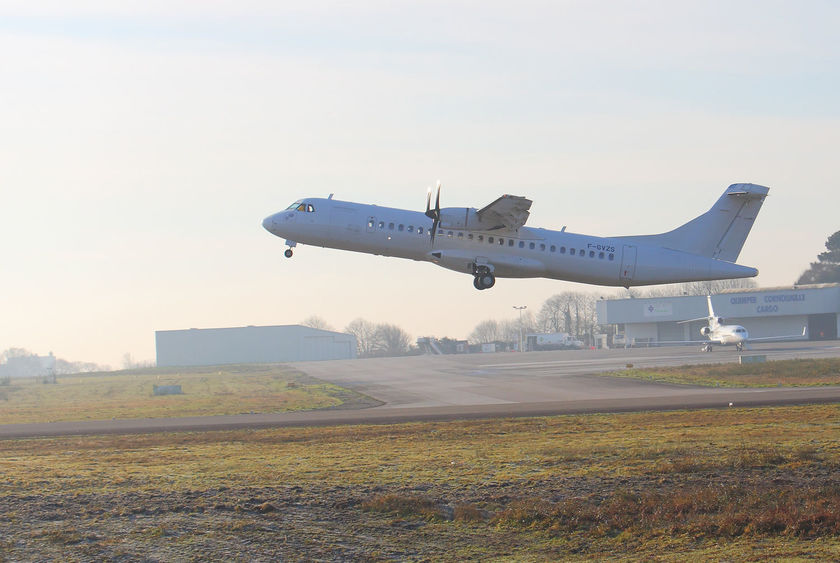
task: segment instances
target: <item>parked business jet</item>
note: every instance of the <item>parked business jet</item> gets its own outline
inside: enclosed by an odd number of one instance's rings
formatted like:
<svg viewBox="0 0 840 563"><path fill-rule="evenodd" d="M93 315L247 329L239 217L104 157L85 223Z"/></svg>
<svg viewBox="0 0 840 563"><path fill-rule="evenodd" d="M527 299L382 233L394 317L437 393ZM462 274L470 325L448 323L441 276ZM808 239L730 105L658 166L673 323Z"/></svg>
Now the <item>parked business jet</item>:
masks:
<svg viewBox="0 0 840 563"><path fill-rule="evenodd" d="M677 324L686 323L701 320L708 320L708 326L700 328L700 334L709 340L677 342L685 344L703 343L701 351L711 352L713 344L728 345L735 344L737 351L742 351L747 343L761 341L778 341L804 337L806 332L806 327L803 327L802 333L798 335L774 336L768 337L750 338L747 330L739 325L723 325L723 319L715 314L710 296L707 297L709 316L682 321Z"/></svg>
<svg viewBox="0 0 840 563"><path fill-rule="evenodd" d="M497 277L516 278L541 277L607 286L634 286L695 281L755 277L759 271L735 263L769 189L759 185L743 183L730 185L709 211L669 232L653 235L602 237L536 228L525 227L532 201L524 197L504 195L483 208L440 208L440 185L438 181L435 206L431 208L431 188L427 195L425 213L335 200L331 197L300 199L287 208L264 219L263 226L271 233L287 240L286 257L291 257L297 243L431 262L445 268L473 275L475 288L481 290L493 287Z"/></svg>

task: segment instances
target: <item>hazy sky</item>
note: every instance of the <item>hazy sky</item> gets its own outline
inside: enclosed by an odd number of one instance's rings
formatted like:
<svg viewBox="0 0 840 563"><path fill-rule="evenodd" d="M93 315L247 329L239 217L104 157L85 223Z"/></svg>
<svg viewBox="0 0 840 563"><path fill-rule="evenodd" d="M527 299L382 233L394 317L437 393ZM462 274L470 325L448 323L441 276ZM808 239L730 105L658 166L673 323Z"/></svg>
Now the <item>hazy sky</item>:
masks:
<svg viewBox="0 0 840 563"><path fill-rule="evenodd" d="M537 309L546 298L567 288L611 296L616 290L545 280L499 280L493 290L476 292L469 277L428 264L300 246L292 260L283 258L284 242L261 229L261 219L303 196L319 196L423 210L427 185L443 180L443 206L482 206L506 192L534 199L529 225L602 235L638 234L665 231L705 211L731 182L756 182L772 189L738 262L760 269L760 286L791 284L840 227L840 32L840 4L833 2L594 2L375 2L26 1L0 3L0 350L14 346L67 358L119 365L124 352L140 360L153 359L155 329L291 324L315 313L339 329L356 317L397 323L413 335L465 337L480 320L514 318L514 304Z"/></svg>

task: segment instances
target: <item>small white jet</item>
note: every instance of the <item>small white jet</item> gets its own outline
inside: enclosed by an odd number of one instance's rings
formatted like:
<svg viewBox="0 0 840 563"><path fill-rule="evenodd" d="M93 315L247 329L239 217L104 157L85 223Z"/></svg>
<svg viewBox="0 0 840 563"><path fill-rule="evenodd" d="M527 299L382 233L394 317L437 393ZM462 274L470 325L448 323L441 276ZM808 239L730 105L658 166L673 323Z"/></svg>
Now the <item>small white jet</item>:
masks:
<svg viewBox="0 0 840 563"><path fill-rule="evenodd" d="M675 344L694 344L699 343L703 344L701 351L712 352L712 344L729 345L734 344L738 351L742 351L750 342L765 341L778 341L804 337L807 327L803 327L802 333L798 335L774 336L768 337L750 338L748 332L742 325L723 325L724 319L715 314L710 296L707 297L709 316L677 322L679 324L702 320L708 320L708 326L700 328L700 334L709 340L697 341L669 342Z"/></svg>
<svg viewBox="0 0 840 563"><path fill-rule="evenodd" d="M504 195L481 209L461 207L440 208L440 182L438 182L435 206L431 208L431 188L428 193L425 213L408 210L334 200L330 197L302 199L263 220L263 228L287 241L286 257L291 257L297 243L431 262L445 268L472 275L475 289L484 290L494 286L497 277L510 278L540 277L607 286L631 286L753 277L759 273L755 268L734 264L770 189L759 185L743 183L730 185L709 211L669 232L651 235L602 237L538 228L525 227L532 201L524 197Z"/></svg>

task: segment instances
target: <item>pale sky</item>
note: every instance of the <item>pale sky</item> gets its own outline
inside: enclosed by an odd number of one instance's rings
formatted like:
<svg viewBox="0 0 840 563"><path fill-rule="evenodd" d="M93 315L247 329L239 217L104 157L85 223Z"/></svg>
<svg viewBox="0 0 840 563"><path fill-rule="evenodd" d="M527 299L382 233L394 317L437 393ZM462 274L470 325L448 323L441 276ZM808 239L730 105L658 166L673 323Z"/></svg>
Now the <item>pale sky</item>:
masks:
<svg viewBox="0 0 840 563"><path fill-rule="evenodd" d="M596 2L337 2L27 1L0 3L0 350L15 346L76 361L93 361L118 367L125 352L140 360L154 360L154 330L295 323L318 314L339 330L356 317L399 324L412 335L465 338L481 320L514 318L514 304L536 311L547 297L569 289L610 296L616 290L547 280L499 280L492 290L476 292L469 277L430 264L301 246L291 261L283 258L284 242L261 229L261 220L300 197L317 196L423 210L427 185L443 181L442 206L482 206L507 192L534 200L529 225L597 235L645 234L668 230L707 210L731 182L755 182L772 188L738 262L758 268L760 286L792 284L840 225L840 94L840 4L833 2Z"/></svg>

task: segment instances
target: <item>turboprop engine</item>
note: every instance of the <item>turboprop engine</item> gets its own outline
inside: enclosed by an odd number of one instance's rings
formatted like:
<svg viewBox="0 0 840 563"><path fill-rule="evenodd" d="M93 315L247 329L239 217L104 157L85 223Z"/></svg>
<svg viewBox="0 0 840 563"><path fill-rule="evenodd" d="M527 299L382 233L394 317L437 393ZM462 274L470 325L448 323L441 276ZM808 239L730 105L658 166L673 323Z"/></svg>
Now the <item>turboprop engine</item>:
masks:
<svg viewBox="0 0 840 563"><path fill-rule="evenodd" d="M707 325L706 327L702 327L700 330L700 334L703 336L707 336L709 335L711 330L710 329Z"/></svg>

